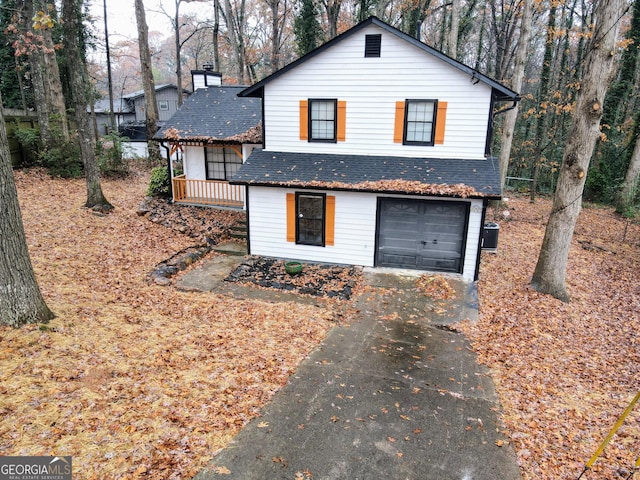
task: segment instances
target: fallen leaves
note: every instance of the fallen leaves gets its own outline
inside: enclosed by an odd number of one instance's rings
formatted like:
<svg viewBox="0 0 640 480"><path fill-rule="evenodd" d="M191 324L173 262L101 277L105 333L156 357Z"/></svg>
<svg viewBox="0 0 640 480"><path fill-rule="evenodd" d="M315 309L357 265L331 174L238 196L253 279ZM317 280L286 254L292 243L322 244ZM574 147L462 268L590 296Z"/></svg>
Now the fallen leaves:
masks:
<svg viewBox="0 0 640 480"><path fill-rule="evenodd" d="M82 208L86 194L84 180L51 179L39 171L15 173L30 253L41 289L57 318L42 329L33 324L18 330L0 326L0 455L73 455L75 479L141 478L154 479L189 478L208 463L211 454L226 446L231 439L285 383L298 364L324 337L334 314L322 306L291 303L273 304L177 290L146 283L146 275L160 262L192 244L194 239L135 214L149 180L146 174L119 180L104 180L102 189L117 209L103 218Z"/></svg>
<svg viewBox="0 0 640 480"><path fill-rule="evenodd" d="M434 300L449 300L455 298L456 292L449 284L446 278L441 275L423 274L414 282L416 287L420 293Z"/></svg>
<svg viewBox="0 0 640 480"><path fill-rule="evenodd" d="M533 291L529 286L544 232L544 223L551 208L550 200L540 199L533 206L526 198L509 200L510 221L501 222L498 252L482 256L479 287L480 310L478 323L464 323L461 328L471 339L481 361L491 367L503 408L503 420L507 428L508 441L518 457L525 480L565 478L576 478L640 386L640 344L637 333L640 326L640 250L640 227L617 216L609 209L586 208L581 212L570 251L567 280L572 302L567 304ZM617 478L616 469L631 467L637 456L640 433L640 413L637 408L596 463L589 478ZM580 246L583 240L606 246L606 250L585 250Z"/></svg>

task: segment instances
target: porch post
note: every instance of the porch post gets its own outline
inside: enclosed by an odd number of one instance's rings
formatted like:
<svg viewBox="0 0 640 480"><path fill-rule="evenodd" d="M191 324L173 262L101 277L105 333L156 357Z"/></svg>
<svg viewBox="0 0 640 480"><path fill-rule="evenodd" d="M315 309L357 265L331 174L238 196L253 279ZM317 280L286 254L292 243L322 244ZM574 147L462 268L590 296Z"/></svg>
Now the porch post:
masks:
<svg viewBox="0 0 640 480"><path fill-rule="evenodd" d="M166 153L167 163L169 178L169 191L170 201L172 204L174 200L173 191L173 170L172 166L171 155L169 147L161 140L160 145L165 149Z"/></svg>

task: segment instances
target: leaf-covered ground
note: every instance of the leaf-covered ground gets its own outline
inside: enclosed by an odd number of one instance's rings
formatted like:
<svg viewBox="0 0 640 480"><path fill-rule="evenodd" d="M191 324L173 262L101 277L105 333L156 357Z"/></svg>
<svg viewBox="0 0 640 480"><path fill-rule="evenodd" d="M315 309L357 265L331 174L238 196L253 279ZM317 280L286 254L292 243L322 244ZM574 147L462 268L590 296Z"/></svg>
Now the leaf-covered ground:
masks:
<svg viewBox="0 0 640 480"><path fill-rule="evenodd" d="M471 338L482 361L491 367L505 411L504 419L525 479L577 479L584 466L640 388L640 227L616 217L611 210L591 207L582 210L571 247L567 277L571 303L564 303L533 291L528 285L534 269L551 205L549 200L539 200L533 206L528 199L509 200L509 207L497 210L500 227L497 255L485 254L482 261L479 288L480 311L478 323L464 325L463 329ZM640 404L634 411L584 479L611 479L626 478L640 453Z"/></svg>
<svg viewBox="0 0 640 480"><path fill-rule="evenodd" d="M82 207L87 195L83 181L52 179L37 171L15 173L32 262L47 302L58 317L45 327L30 326L19 330L0 327L0 455L73 455L74 479L144 478L151 479L188 479L245 424L286 380L298 363L322 340L331 324L332 312L314 305L274 304L180 291L147 283L147 275L155 265L195 241L189 237L156 224L135 213L145 191L147 176L103 182L104 193L117 209L104 217Z"/></svg>
<svg viewBox="0 0 640 480"><path fill-rule="evenodd" d="M158 479L189 478L248 421L284 382L303 357L323 339L334 317L331 305L275 304L177 290L148 283L148 273L160 262L197 241L204 240L199 229L214 223L216 236L231 219L209 221L211 210L193 210L195 219L188 221L170 211L157 223L135 213L146 189L147 175L103 182L104 191L117 210L105 217L82 208L86 193L83 181L51 179L38 170L15 173L30 251L41 288L57 318L46 326L31 326L16 330L0 327L0 455L73 455L75 479ZM639 329L640 325L640 227L618 219L607 209L587 208L582 213L572 246L568 277L572 301L568 305L532 291L528 286L542 238L550 203L541 199L533 206L524 199L512 199L507 220L502 217L506 208L496 211L500 224L498 253L483 255L480 286L480 320L460 327L470 336L481 360L492 368L503 405L506 428L526 479L577 478L583 466L640 387ZM639 405L585 479L623 479L640 452ZM425 277L417 284L421 291L443 290L436 280Z"/></svg>

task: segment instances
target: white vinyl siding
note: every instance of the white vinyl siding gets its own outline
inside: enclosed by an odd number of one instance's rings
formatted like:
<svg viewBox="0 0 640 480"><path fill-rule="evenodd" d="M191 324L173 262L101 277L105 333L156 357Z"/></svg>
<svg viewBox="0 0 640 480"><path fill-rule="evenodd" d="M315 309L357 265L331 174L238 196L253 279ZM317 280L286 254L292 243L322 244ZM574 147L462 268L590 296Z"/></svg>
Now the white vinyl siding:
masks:
<svg viewBox="0 0 640 480"><path fill-rule="evenodd" d="M461 158L479 159L484 157L492 89L482 82L476 82L469 76L439 59L372 25L306 61L266 85L264 94L265 146L266 150L326 153L386 155L416 157ZM427 147L423 145L405 145L394 143L395 103L400 100L427 98L448 103L444 144ZM338 98L346 101L346 142L327 144L301 141L299 137L299 101L309 98ZM382 52L380 58L366 58L363 54L365 34L377 34L382 31Z"/></svg>
<svg viewBox="0 0 640 480"><path fill-rule="evenodd" d="M206 180L205 157L205 150L204 146L201 145L197 146L184 146L183 159L183 169L186 178L196 180ZM254 144L242 144L243 163L255 148L259 146Z"/></svg>
<svg viewBox="0 0 640 480"><path fill-rule="evenodd" d="M205 157L205 152L203 146L184 146L183 163L183 169L186 178L196 180L206 180Z"/></svg>
<svg viewBox="0 0 640 480"><path fill-rule="evenodd" d="M309 191L315 193L325 193L336 197L335 204L335 237L334 246L321 246L302 245L287 241L287 227L286 194L304 191L299 189L283 189L263 187L249 187L250 239L251 253L257 255L319 262L373 266L375 239L376 196L362 193L340 192L325 192Z"/></svg>
<svg viewBox="0 0 640 480"><path fill-rule="evenodd" d="M287 225L286 194L302 190L262 187L249 187L250 236L251 254L271 257L319 262L368 266L374 266L376 237L377 197L398 197L391 195L382 195L370 193L329 191L317 192L335 196L335 245L323 247L297 244L287 241ZM482 200L470 200L470 209L462 278L467 281L474 281L480 226L482 215ZM430 199L424 197L410 196L403 198ZM447 201L441 197L433 200ZM461 199L451 199L459 202Z"/></svg>

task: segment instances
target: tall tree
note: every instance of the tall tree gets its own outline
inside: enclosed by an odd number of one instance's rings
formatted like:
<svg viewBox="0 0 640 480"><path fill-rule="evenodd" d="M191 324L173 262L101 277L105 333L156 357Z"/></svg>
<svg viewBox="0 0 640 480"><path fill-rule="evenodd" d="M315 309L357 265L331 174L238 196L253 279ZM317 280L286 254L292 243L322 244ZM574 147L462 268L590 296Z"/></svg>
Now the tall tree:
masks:
<svg viewBox="0 0 640 480"><path fill-rule="evenodd" d="M624 213L627 208L633 205L635 199L639 193L640 185L640 111L634 116L635 128L632 135L632 141L628 143L631 146L635 142L627 171L623 182L616 199L616 208L619 213Z"/></svg>
<svg viewBox="0 0 640 480"><path fill-rule="evenodd" d="M322 37L322 28L318 20L318 12L315 0L299 0L299 9L294 21L294 31L298 54L302 56L308 53L320 45Z"/></svg>
<svg viewBox="0 0 640 480"><path fill-rule="evenodd" d="M225 23L227 27L227 35L236 68L236 79L239 84L243 84L247 83L248 71L245 40L244 35L247 25L246 10L246 4L245 0L234 1L228 0L224 0L222 12Z"/></svg>
<svg viewBox="0 0 640 480"><path fill-rule="evenodd" d="M213 59L214 69L217 73L221 71L220 59L219 42L220 16L220 4L219 0L214 0L214 21L212 38L213 54Z"/></svg>
<svg viewBox="0 0 640 480"><path fill-rule="evenodd" d="M554 53L554 41L556 29L556 20L557 6L553 1L549 11L544 54L540 78L540 85L537 93L539 108L535 132L535 139L534 144L538 147L533 159L533 164L532 181L530 195L530 202L534 202L538 186L538 182L543 160L544 151L548 144L547 139L547 121L549 117L548 113L551 109L551 103L548 97L551 81L552 65Z"/></svg>
<svg viewBox="0 0 640 480"><path fill-rule="evenodd" d="M109 109L110 127L112 131L116 131L116 126L114 106L113 84L112 75L111 58L110 51L107 14L107 0L103 0L104 24L105 45L107 66L108 85ZM94 104L91 101L92 109Z"/></svg>
<svg viewBox="0 0 640 480"><path fill-rule="evenodd" d="M271 20L271 40L270 65L272 73L278 70L281 66L281 53L285 24L287 20L288 12L287 0L265 0L270 12Z"/></svg>
<svg viewBox="0 0 640 480"><path fill-rule="evenodd" d="M603 112L604 99L614 71L615 61L614 51L624 4L624 0L602 0L597 2L589 49L585 57L585 66L580 88L577 98L573 118L573 125L566 144L550 217L546 229L538 260L531 282L532 287L539 292L546 293L564 301L570 301L566 288L566 273L570 243L581 208L586 173L596 141L600 133L599 125Z"/></svg>
<svg viewBox="0 0 640 480"><path fill-rule="evenodd" d="M29 255L19 206L17 193L12 170L4 117L0 107L0 324L17 327L27 323L46 323L54 316L45 303L37 283ZM0 106L3 100L0 95Z"/></svg>
<svg viewBox="0 0 640 480"><path fill-rule="evenodd" d="M174 8L175 8L173 17L165 12L164 13L170 18L174 32L175 62L176 85L179 93L178 98L178 106L181 106L183 102L183 98L182 94L183 90L182 67L182 48L187 40L189 38L181 39L181 30L184 25L181 20L180 11L180 7L182 3L201 2L208 1L206 0L174 0ZM198 29L197 27L188 37L192 36Z"/></svg>
<svg viewBox="0 0 640 480"><path fill-rule="evenodd" d="M329 40L337 36L338 32L338 21L343 0L319 0L324 7L326 15L327 23L327 39Z"/></svg>
<svg viewBox="0 0 640 480"><path fill-rule="evenodd" d="M525 68L530 47L529 42L531 34L533 15L533 2L525 1L523 3L520 26L520 35L517 46L513 72L510 84L511 88L516 92L521 92L525 73ZM504 188L508 168L513 136L518 114L518 104L516 103L511 110L505 113L501 136L499 160L501 179L501 183Z"/></svg>
<svg viewBox="0 0 640 480"><path fill-rule="evenodd" d="M456 60L457 57L459 27L461 8L461 4L460 0L451 0L451 5L448 26L448 30L446 33L444 54L445 53Z"/></svg>
<svg viewBox="0 0 640 480"><path fill-rule="evenodd" d="M138 41L140 56L141 69L146 106L145 110L146 120L148 158L151 163L159 162L161 158L159 144L153 138L158 129L158 125L159 115L155 92L155 83L152 69L151 56L148 39L148 31L143 0L135 0L135 9L138 33ZM178 94L181 98L181 90L179 86Z"/></svg>
<svg viewBox="0 0 640 480"><path fill-rule="evenodd" d="M62 0L63 40L70 68L68 73L71 87L72 101L86 180L87 190L87 200L85 206L91 208L97 207L106 210L113 209L112 205L107 201L102 191L99 170L96 158L95 145L95 138L92 134L90 119L86 108L89 103L89 85L85 62L79 48L82 43L81 22L82 15L81 10L82 0Z"/></svg>
<svg viewBox="0 0 640 480"><path fill-rule="evenodd" d="M18 53L23 53L27 55L29 60L41 138L44 146L47 150L69 140L69 133L65 102L52 32L54 24L55 8L54 4L38 0L20 0L17 6L20 13L23 34L18 42Z"/></svg>

